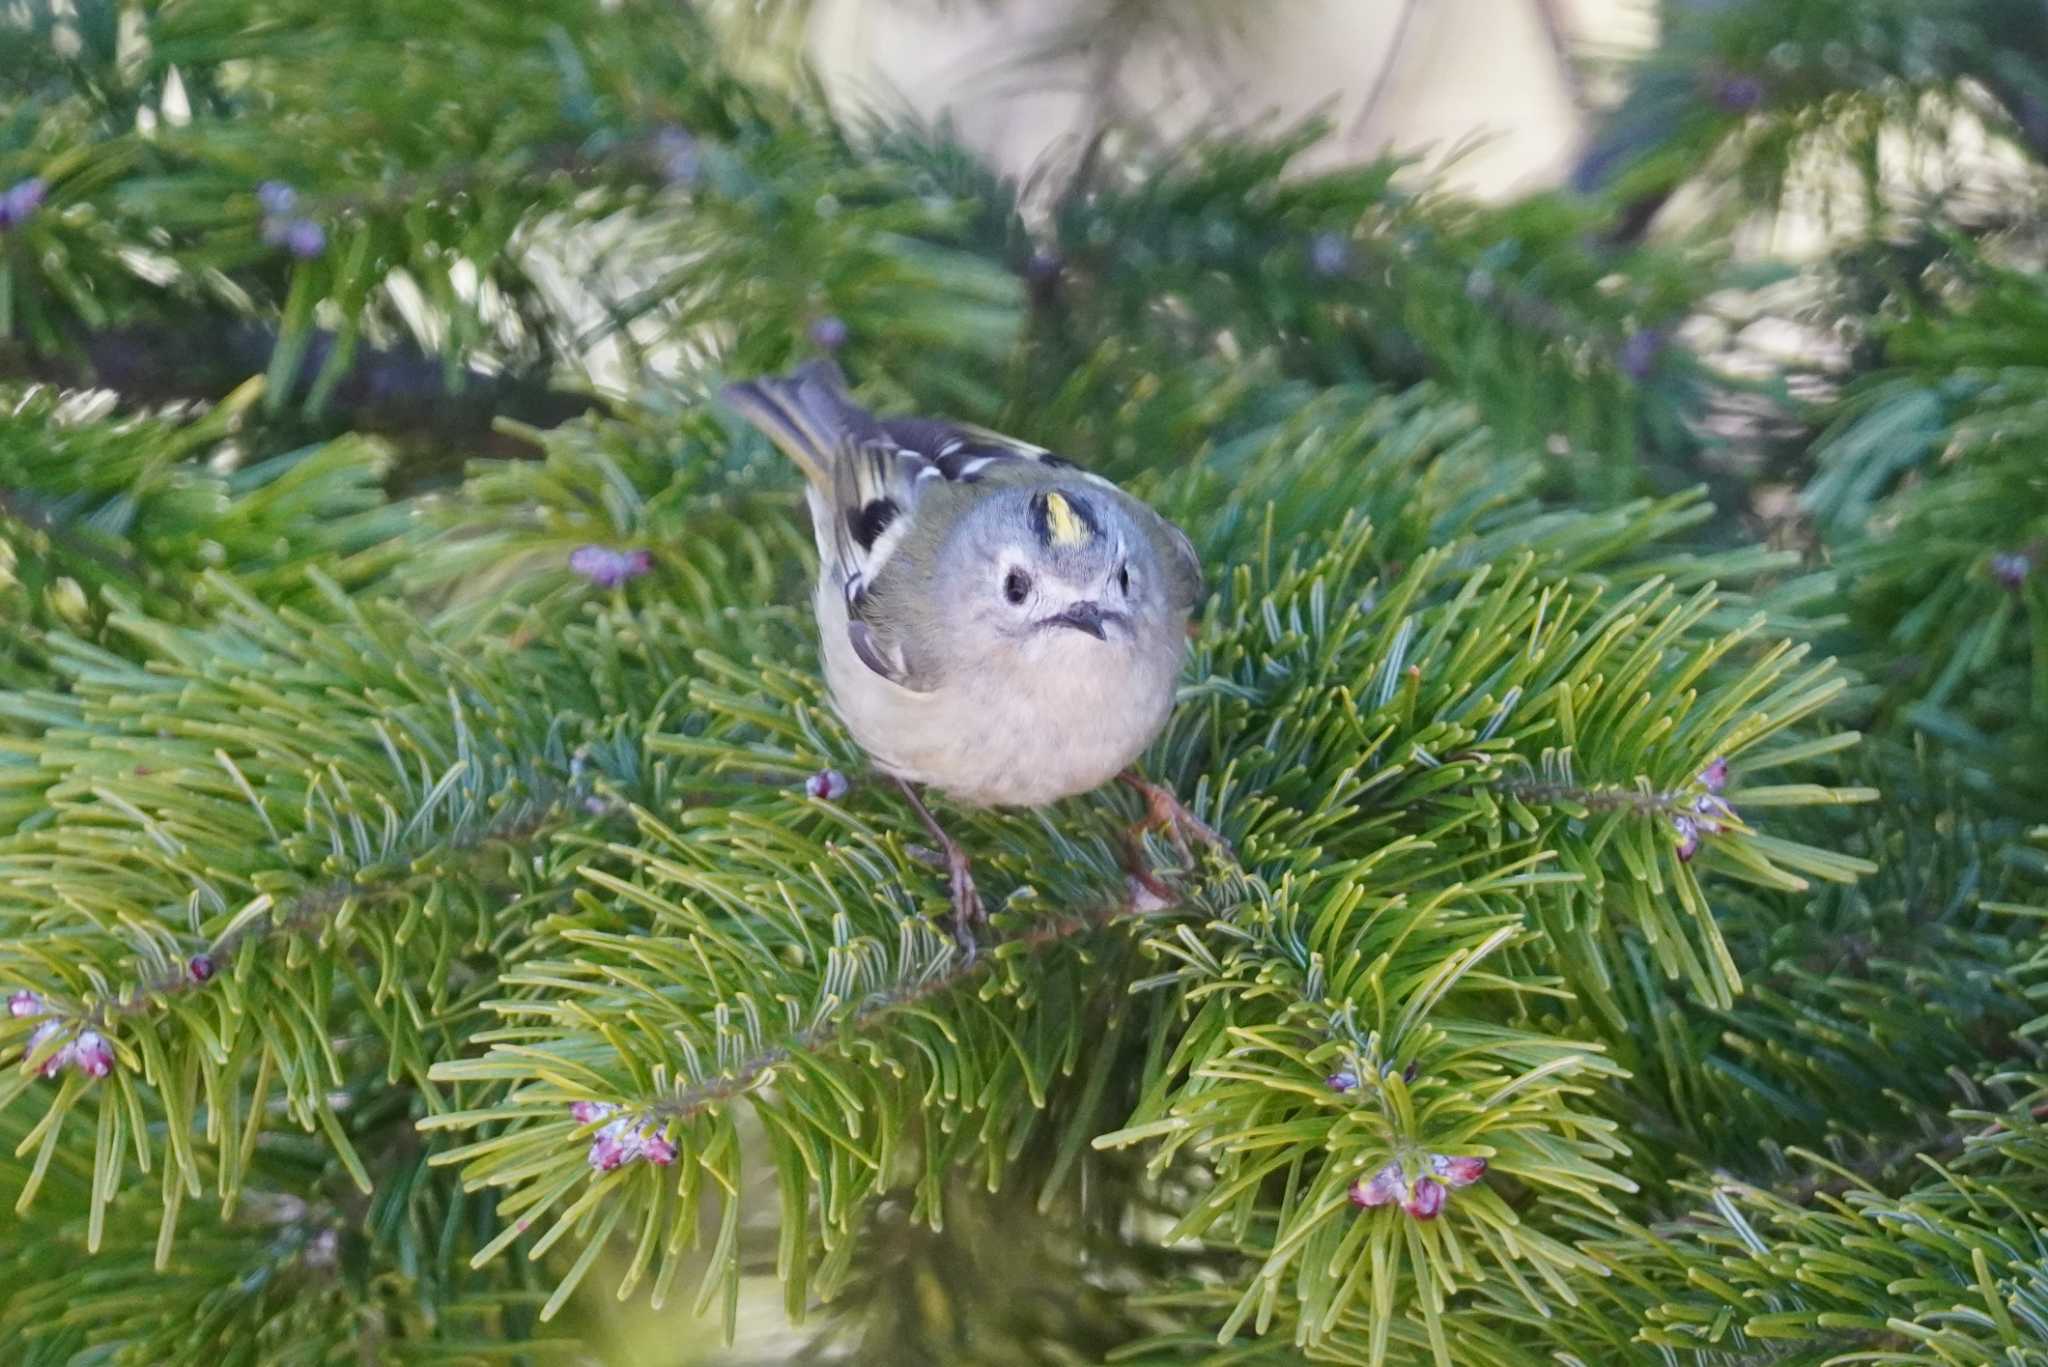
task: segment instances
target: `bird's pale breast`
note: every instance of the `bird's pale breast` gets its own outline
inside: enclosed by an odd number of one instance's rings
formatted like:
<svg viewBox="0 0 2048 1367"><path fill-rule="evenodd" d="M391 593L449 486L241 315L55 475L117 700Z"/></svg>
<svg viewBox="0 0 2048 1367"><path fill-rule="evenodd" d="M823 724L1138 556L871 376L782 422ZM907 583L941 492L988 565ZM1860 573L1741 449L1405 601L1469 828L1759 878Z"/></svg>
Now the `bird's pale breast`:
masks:
<svg viewBox="0 0 2048 1367"><path fill-rule="evenodd" d="M829 588L817 598L825 671L837 710L857 741L884 771L934 788L969 805L1037 806L1100 786L1132 763L1163 727L1171 711L1179 663L1179 652L1132 652L1074 631L1056 636L1028 667L970 672L927 692L912 692L877 675L861 662L847 639L844 603ZM1119 668L1105 669L1097 652L1118 650Z"/></svg>

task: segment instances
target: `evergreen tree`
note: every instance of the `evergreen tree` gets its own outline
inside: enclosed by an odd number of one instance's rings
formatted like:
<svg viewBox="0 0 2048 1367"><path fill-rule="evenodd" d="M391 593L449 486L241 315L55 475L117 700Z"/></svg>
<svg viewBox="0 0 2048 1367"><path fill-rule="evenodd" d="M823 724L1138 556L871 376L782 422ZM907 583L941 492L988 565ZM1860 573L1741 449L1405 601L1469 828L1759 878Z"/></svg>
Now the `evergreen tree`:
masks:
<svg viewBox="0 0 2048 1367"><path fill-rule="evenodd" d="M1297 174L1317 127L1163 141L1119 120L1059 183L1029 197L936 127L847 115L764 56L754 24L647 0L33 0L0 9L0 993L0 1358L28 1364L596 1360L619 1299L663 1316L669 1360L741 1360L718 1336L773 1316L811 1357L871 1362L2048 1363L2048 945L2048 477L2039 455L2048 336L2036 216L2048 154L2048 29L2020 0L1674 0L1567 188L1488 208L1458 199L1409 161ZM1190 867L1155 838L1138 855L1174 880L1168 904L1129 872L1130 795L1104 790L1037 812L947 812L995 914L980 957L961 957L914 819L866 769L823 695L807 601L815 565L793 470L712 398L720 384L828 352L874 407L966 418L1071 454L1150 500L1191 534L1212 574L1174 719L1145 762L1235 845ZM1800 198L1838 208L1830 252L1796 272L1729 245ZM1772 315L1841 341L1822 361L1757 366L1739 327Z"/></svg>

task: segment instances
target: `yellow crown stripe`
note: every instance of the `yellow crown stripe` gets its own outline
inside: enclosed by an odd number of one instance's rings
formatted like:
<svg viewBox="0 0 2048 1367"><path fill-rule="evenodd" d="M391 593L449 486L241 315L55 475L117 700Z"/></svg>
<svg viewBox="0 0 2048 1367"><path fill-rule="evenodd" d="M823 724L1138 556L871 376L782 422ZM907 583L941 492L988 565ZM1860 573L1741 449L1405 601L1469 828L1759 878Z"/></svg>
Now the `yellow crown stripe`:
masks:
<svg viewBox="0 0 2048 1367"><path fill-rule="evenodd" d="M1089 541L1091 533L1087 524L1060 493L1051 490L1045 497L1047 527L1052 545L1068 548L1077 547Z"/></svg>

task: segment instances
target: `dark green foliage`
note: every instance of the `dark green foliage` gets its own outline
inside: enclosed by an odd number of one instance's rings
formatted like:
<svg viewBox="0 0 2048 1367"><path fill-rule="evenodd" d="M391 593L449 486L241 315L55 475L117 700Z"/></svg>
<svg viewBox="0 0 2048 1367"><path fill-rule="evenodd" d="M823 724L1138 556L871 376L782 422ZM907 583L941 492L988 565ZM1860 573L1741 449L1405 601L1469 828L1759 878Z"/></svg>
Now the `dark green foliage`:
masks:
<svg viewBox="0 0 2048 1367"><path fill-rule="evenodd" d="M2048 1354L2042 1259L2048 638L2048 499L2038 458L2048 302L1999 186L2039 190L2041 63L2020 5L1678 4L1579 176L1579 189L1486 208L1441 192L1417 163L1298 173L1316 127L1158 144L1140 127L1109 128L1064 185L1010 185L940 126L838 118L748 42L796 18L773 5L730 27L673 4L32 3L0 11L0 196L37 177L0 224L0 987L21 1004L0 1020L0 1358L34 1364L585 1360L613 1292L727 1328L769 1286L815 1357L880 1362L2017 1363ZM984 952L962 960L916 822L854 749L823 695L806 601L813 564L793 471L705 398L721 380L833 350L876 406L945 412L1049 443L1127 484L1188 529L1211 573L1177 711L1145 763L1234 842L1183 870L1158 838L1136 851L1177 883L1168 906L1129 876L1131 797L1105 790L1038 812L945 812L995 912ZM1694 350L1740 291L1789 272L1651 221L1682 184L1735 218L1776 210L1826 148L1856 159L1873 210L1803 282L1849 344L1827 363L1736 380ZM2025 155L1931 206L1879 175L1883 139L1931 136L1964 105ZM1753 538L1750 474L1801 493L1790 534ZM1422 1219L1378 1184L1433 1174L1443 1208ZM1133 7L1119 43L1170 21ZM1774 449L1725 419L1765 413Z"/></svg>

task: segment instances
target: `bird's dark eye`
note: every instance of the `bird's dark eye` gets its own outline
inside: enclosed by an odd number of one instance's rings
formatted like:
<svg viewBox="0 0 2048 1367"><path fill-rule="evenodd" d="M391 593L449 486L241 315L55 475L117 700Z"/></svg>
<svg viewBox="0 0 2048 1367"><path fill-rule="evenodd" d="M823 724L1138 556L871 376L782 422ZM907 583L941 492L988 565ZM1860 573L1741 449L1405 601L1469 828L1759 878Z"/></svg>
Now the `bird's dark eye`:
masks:
<svg viewBox="0 0 2048 1367"><path fill-rule="evenodd" d="M1127 564L1119 567L1118 580L1120 591L1123 595L1128 596L1130 589L1130 572Z"/></svg>
<svg viewBox="0 0 2048 1367"><path fill-rule="evenodd" d="M1003 592L1007 601L1013 605L1022 605L1030 592L1031 578L1020 569L1012 569L1006 574L1003 584Z"/></svg>

